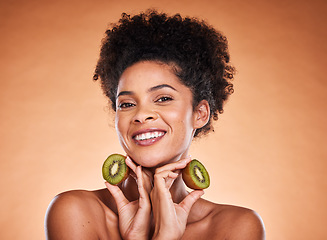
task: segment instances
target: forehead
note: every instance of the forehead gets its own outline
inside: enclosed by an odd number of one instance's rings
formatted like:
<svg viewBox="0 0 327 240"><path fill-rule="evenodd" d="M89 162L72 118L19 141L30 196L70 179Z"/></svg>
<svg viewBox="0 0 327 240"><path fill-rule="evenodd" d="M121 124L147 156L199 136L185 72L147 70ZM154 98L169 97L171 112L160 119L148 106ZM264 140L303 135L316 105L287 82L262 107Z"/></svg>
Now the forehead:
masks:
<svg viewBox="0 0 327 240"><path fill-rule="evenodd" d="M129 67L124 71L119 80L117 92L124 90L146 90L154 86L162 84L166 84L171 85L175 88L187 88L180 80L176 75L173 67L163 63L151 61L141 61L143 62L138 62Z"/></svg>

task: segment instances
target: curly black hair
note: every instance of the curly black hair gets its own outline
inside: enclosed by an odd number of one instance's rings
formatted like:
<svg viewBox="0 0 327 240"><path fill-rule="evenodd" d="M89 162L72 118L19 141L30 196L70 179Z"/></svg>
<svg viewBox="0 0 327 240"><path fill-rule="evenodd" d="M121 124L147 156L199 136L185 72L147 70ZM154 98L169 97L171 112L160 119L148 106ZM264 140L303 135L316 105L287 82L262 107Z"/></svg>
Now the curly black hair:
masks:
<svg viewBox="0 0 327 240"><path fill-rule="evenodd" d="M111 101L113 110L116 111L115 105L117 88L120 77L125 69L137 62L142 61L156 61L176 66L175 71L176 76L181 80L183 84L190 88L193 94L193 108L196 107L201 100L207 100L210 107L210 118L208 123L203 128L196 130L195 137L206 133L213 129L211 120L218 120L218 114L223 113L223 104L234 90L231 81L234 77L235 71L234 67L230 63L230 57L228 49L228 45L226 37L205 22L196 18L182 17L178 14L169 17L166 13L159 13L155 10L149 10L133 16L123 13L119 21L106 31L106 35L103 40L99 59L95 70L93 79L97 81L100 76L101 82L101 86L105 94Z"/></svg>

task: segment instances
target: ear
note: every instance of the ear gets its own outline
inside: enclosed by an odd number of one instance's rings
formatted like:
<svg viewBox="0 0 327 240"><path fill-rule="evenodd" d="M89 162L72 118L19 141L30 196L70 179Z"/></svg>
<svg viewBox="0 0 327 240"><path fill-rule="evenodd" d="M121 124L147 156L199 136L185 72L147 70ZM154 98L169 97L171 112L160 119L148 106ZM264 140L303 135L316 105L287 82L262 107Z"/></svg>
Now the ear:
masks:
<svg viewBox="0 0 327 240"><path fill-rule="evenodd" d="M210 108L209 104L206 100L202 100L197 106L195 109L194 114L194 128L197 129L201 128L207 124L209 120L210 114Z"/></svg>

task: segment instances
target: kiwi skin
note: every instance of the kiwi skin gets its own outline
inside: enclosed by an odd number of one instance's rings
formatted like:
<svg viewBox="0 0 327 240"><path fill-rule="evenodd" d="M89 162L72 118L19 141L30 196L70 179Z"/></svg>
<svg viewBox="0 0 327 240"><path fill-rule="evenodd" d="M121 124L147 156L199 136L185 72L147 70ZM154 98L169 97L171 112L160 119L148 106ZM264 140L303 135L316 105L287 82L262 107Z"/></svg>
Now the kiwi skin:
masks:
<svg viewBox="0 0 327 240"><path fill-rule="evenodd" d="M182 176L183 180L187 187L191 188L192 189L199 190L208 188L210 185L210 178L208 173L203 164L199 161L195 159L192 160L192 161L188 163L186 167L182 170ZM200 179L196 176L195 175L194 171L196 167L201 173L204 181L200 181Z"/></svg>
<svg viewBox="0 0 327 240"><path fill-rule="evenodd" d="M120 154L111 154L104 162L102 168L102 175L104 179L108 182L113 185L117 185L124 181L129 175L129 168L126 164L125 161L126 157ZM124 171L120 173L117 173L117 176L112 177L111 175L110 177L110 167L115 163L113 162L118 162L119 166L119 169L116 171Z"/></svg>

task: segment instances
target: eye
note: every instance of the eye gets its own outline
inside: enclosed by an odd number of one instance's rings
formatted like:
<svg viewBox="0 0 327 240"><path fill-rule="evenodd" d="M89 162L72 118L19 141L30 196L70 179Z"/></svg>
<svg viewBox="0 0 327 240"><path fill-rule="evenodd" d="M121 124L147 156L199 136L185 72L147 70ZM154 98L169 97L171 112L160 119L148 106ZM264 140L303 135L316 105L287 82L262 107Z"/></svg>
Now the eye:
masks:
<svg viewBox="0 0 327 240"><path fill-rule="evenodd" d="M120 109L123 109L130 108L134 106L135 106L135 104L127 102L125 102L118 105L119 110Z"/></svg>
<svg viewBox="0 0 327 240"><path fill-rule="evenodd" d="M161 97L155 101L161 103L162 102L166 102L174 100L173 99L173 98L166 96L162 96L164 97Z"/></svg>

